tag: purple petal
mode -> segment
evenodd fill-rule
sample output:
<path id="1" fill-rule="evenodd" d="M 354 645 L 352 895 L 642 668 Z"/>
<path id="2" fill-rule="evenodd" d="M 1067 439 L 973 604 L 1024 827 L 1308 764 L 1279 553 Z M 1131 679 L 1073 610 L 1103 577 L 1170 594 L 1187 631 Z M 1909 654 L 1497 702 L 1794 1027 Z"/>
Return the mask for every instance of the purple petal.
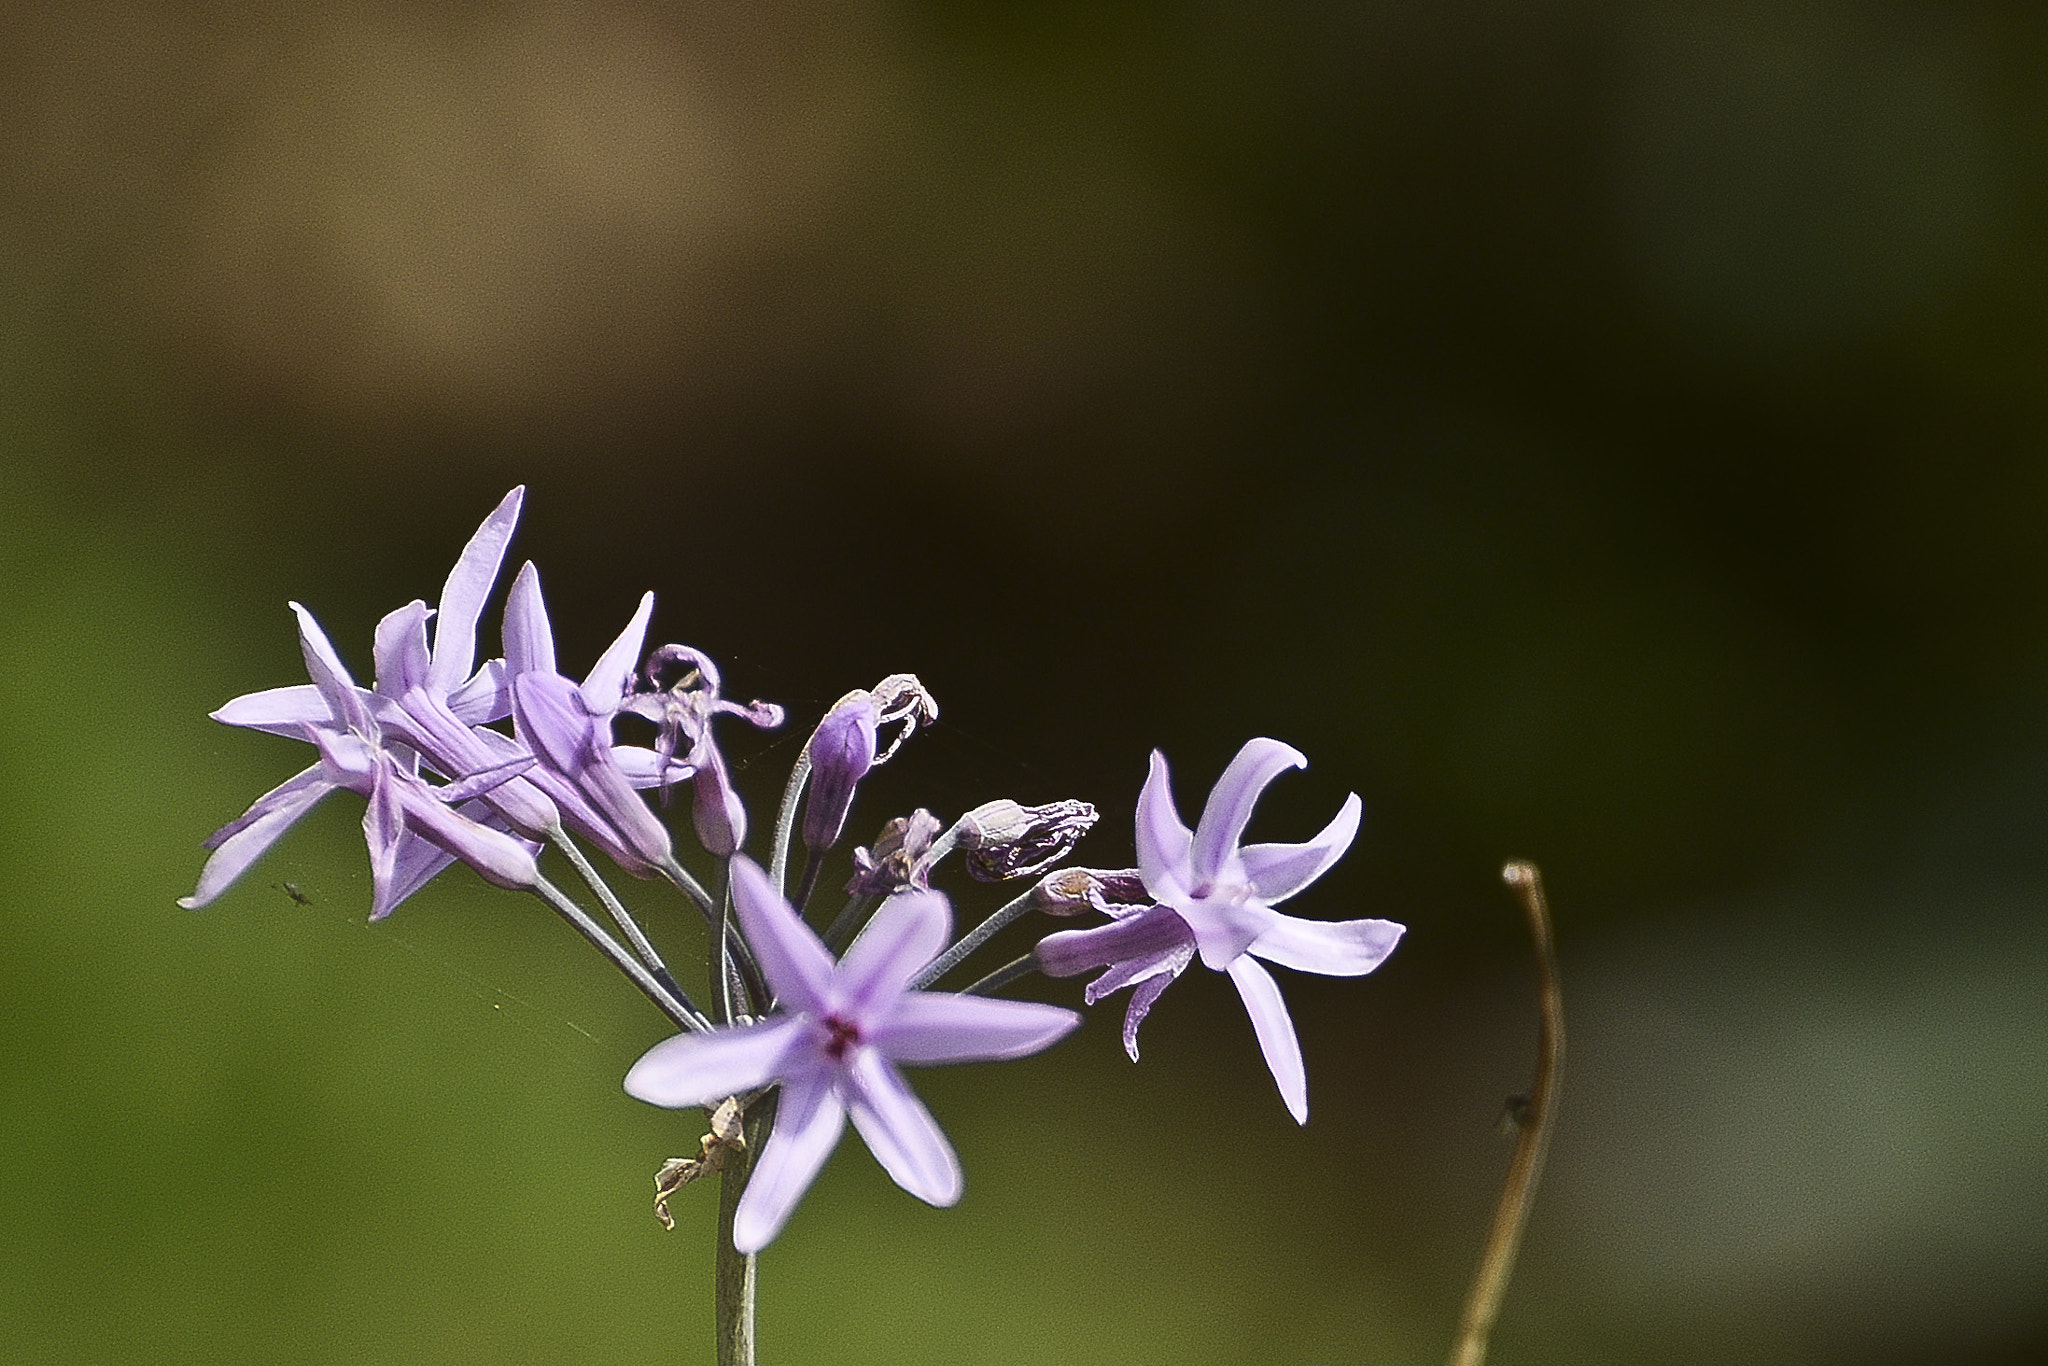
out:
<path id="1" fill-rule="evenodd" d="M 630 689 L 635 666 L 639 660 L 654 601 L 652 592 L 643 593 L 635 613 L 625 628 L 600 657 L 581 686 L 584 701 L 593 715 L 608 716 L 616 710 Z"/>
<path id="2" fill-rule="evenodd" d="M 764 871 L 750 859 L 739 855 L 730 864 L 732 896 L 737 917 L 770 988 L 790 1009 L 815 1016 L 827 1013 L 827 997 L 835 968 L 830 954 L 821 941 L 774 888 Z"/>
<path id="3" fill-rule="evenodd" d="M 642 790 L 680 782 L 691 778 L 695 771 L 689 764 L 677 759 L 664 757 L 656 750 L 638 746 L 612 746 L 612 757 L 633 788 Z"/>
<path id="4" fill-rule="evenodd" d="M 1287 968 L 1331 976 L 1357 976 L 1372 972 L 1392 953 L 1406 927 L 1387 920 L 1361 919 L 1338 922 L 1313 921 L 1276 914 L 1273 925 L 1250 946 L 1249 953 Z"/>
<path id="5" fill-rule="evenodd" d="M 430 842 L 409 833 L 400 845 L 391 878 L 388 909 L 395 910 L 436 876 L 456 861 L 453 856 Z"/>
<path id="6" fill-rule="evenodd" d="M 508 674 L 504 661 L 494 658 L 485 662 L 469 680 L 447 695 L 446 704 L 451 713 L 467 725 L 483 725 L 503 719 L 510 714 L 511 706 Z"/>
<path id="7" fill-rule="evenodd" d="M 1288 1110 L 1299 1124 L 1305 1124 L 1307 1116 L 1306 1077 L 1298 1040 L 1280 990 L 1269 973 L 1250 957 L 1239 957 L 1227 970 L 1242 998 L 1253 1025 L 1262 1052 Z"/>
<path id="8" fill-rule="evenodd" d="M 357 735 L 309 726 L 304 729 L 304 737 L 316 746 L 321 756 L 323 772 L 332 783 L 367 796 L 372 789 L 377 771 L 379 752 Z"/>
<path id="9" fill-rule="evenodd" d="M 475 659 L 475 630 L 480 613 L 498 573 L 520 511 L 524 490 L 522 485 L 511 490 L 491 512 L 465 546 L 444 585 L 440 599 L 429 676 L 430 685 L 444 694 L 452 692 L 470 675 Z"/>
<path id="10" fill-rule="evenodd" d="M 313 684 L 330 708 L 329 722 L 360 731 L 369 729 L 367 711 L 346 668 L 318 623 L 303 606 L 295 602 L 289 604 L 298 621 L 302 654 Z"/>
<path id="11" fill-rule="evenodd" d="M 711 1104 L 761 1086 L 783 1075 L 785 1057 L 816 1028 L 802 1017 L 782 1016 L 751 1024 L 677 1035 L 653 1046 L 630 1069 L 624 1081 L 625 1092 L 641 1101 L 672 1108 Z"/>
<path id="12" fill-rule="evenodd" d="M 1041 940 L 1034 951 L 1041 970 L 1050 977 L 1071 977 L 1102 967 L 1147 957 L 1194 944 L 1193 932 L 1177 912 L 1166 906 L 1157 906 L 1108 924 L 1084 930 L 1057 932 Z"/>
<path id="13" fill-rule="evenodd" d="M 1077 1026 L 1081 1017 L 1073 1011 L 1039 1003 L 943 993 L 913 992 L 901 997 L 893 1013 L 866 1032 L 868 1040 L 884 1055 L 896 1063 L 925 1064 L 1005 1060 L 1040 1052 Z"/>
<path id="14" fill-rule="evenodd" d="M 846 1111 L 834 1088 L 837 1070 L 821 1068 L 784 1081 L 772 1133 L 759 1158 L 734 1216 L 734 1247 L 741 1253 L 754 1253 L 774 1239 L 836 1145 L 845 1125 Z"/>
<path id="15" fill-rule="evenodd" d="M 538 882 L 540 874 L 529 846 L 508 834 L 473 821 L 444 805 L 423 782 L 390 774 L 390 786 L 401 807 L 406 828 L 452 854 L 495 885 L 512 889 L 530 888 Z"/>
<path id="16" fill-rule="evenodd" d="M 859 782 L 877 762 L 877 711 L 872 695 L 860 690 L 837 704 L 820 723 L 806 747 L 812 767 L 811 787 L 806 801 L 801 835 L 808 850 L 827 850 L 839 840 Z"/>
<path id="17" fill-rule="evenodd" d="M 320 796 L 335 786 L 320 764 L 315 764 L 262 795 L 239 817 L 216 830 L 202 841 L 202 848 L 213 850 L 220 848 L 228 839 L 281 809 L 294 806 L 309 807 L 310 803 L 302 800 L 309 789 L 317 789 Z M 317 801 L 317 794 L 310 799 Z"/>
<path id="18" fill-rule="evenodd" d="M 1147 889 L 1162 901 L 1186 888 L 1192 836 L 1179 816 L 1172 795 L 1166 758 L 1156 749 L 1151 754 L 1149 775 L 1138 799 L 1136 814 L 1136 846 L 1142 877 Z"/>
<path id="19" fill-rule="evenodd" d="M 509 592 L 503 620 L 503 642 L 507 667 L 514 676 L 530 672 L 554 673 L 558 672 L 551 626 L 535 566 L 529 561 L 521 568 Z"/>
<path id="20" fill-rule="evenodd" d="M 501 764 L 475 772 L 439 788 L 435 794 L 443 803 L 452 805 L 494 791 L 534 766 L 536 759 L 529 753 L 514 757 Z"/>
<path id="21" fill-rule="evenodd" d="M 381 767 L 363 818 L 363 824 L 372 872 L 373 902 L 369 918 L 374 922 L 388 916 L 396 904 L 392 896 L 396 886 L 397 862 L 401 842 L 406 833 L 405 822 L 397 789 L 400 779 L 387 767 Z"/>
<path id="22" fill-rule="evenodd" d="M 911 978 L 945 949 L 951 926 L 950 908 L 942 893 L 914 890 L 887 898 L 842 958 L 833 977 L 832 997 L 858 1020 L 883 1017 L 902 996 Z"/>
<path id="23" fill-rule="evenodd" d="M 1123 1026 L 1122 1037 L 1127 1054 L 1134 1063 L 1139 1061 L 1138 1035 L 1140 1027 L 1156 1000 L 1173 981 L 1179 972 L 1177 968 L 1174 972 L 1155 975 L 1139 982 L 1130 999 Z"/>
<path id="24" fill-rule="evenodd" d="M 938 1125 L 895 1068 L 875 1048 L 861 1048 L 855 1051 L 845 1077 L 846 1100 L 854 1125 L 880 1164 L 900 1187 L 931 1205 L 945 1207 L 957 1203 L 963 1191 L 963 1179 L 956 1155 Z"/>
<path id="25" fill-rule="evenodd" d="M 214 851 L 204 866 L 193 895 L 180 899 L 179 906 L 194 910 L 211 903 L 247 870 L 259 857 L 335 786 L 320 765 L 307 769 L 258 799 L 241 818 L 209 837 L 206 846 Z"/>
<path id="26" fill-rule="evenodd" d="M 1350 795 L 1332 822 L 1310 842 L 1299 844 L 1258 844 L 1243 847 L 1240 852 L 1244 867 L 1258 898 L 1270 905 L 1286 900 L 1313 883 L 1348 850 L 1357 832 L 1363 805 L 1355 793 Z"/>
<path id="27" fill-rule="evenodd" d="M 722 858 L 733 856 L 744 843 L 748 827 L 745 808 L 732 784 L 722 755 L 706 734 L 705 741 L 691 753 L 697 767 L 692 779 L 692 824 L 699 841 L 708 852 Z"/>
<path id="28" fill-rule="evenodd" d="M 302 727 L 306 725 L 333 725 L 334 712 L 319 689 L 308 683 L 270 689 L 235 698 L 210 715 L 211 719 L 227 724 L 303 740 Z"/>
<path id="29" fill-rule="evenodd" d="M 424 686 L 429 662 L 426 624 L 431 612 L 423 601 L 414 601 L 386 615 L 377 625 L 374 638 L 375 690 L 386 697 L 401 697 L 412 688 Z"/>
<path id="30" fill-rule="evenodd" d="M 1091 1007 L 1108 995 L 1129 986 L 1163 975 L 1170 980 L 1185 970 L 1194 957 L 1193 943 L 1183 943 L 1159 952 L 1117 963 L 1089 984 L 1084 991 L 1084 1001 Z"/>
<path id="31" fill-rule="evenodd" d="M 1243 746 L 1212 790 L 1194 834 L 1191 864 L 1197 882 L 1210 882 L 1220 875 L 1236 848 L 1264 787 L 1288 768 L 1306 768 L 1306 757 L 1291 747 L 1273 739 L 1255 738 Z"/>

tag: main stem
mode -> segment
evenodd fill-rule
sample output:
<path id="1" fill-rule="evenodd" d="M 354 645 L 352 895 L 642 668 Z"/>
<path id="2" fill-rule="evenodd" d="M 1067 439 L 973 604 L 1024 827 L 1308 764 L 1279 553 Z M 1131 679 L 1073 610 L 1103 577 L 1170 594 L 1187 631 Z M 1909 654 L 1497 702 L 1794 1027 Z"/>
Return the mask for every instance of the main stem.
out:
<path id="1" fill-rule="evenodd" d="M 1538 1068 L 1493 1223 L 1464 1306 L 1459 1333 L 1448 1359 L 1448 1366 L 1483 1366 L 1491 1333 L 1513 1268 L 1549 1143 L 1564 1046 L 1561 990 L 1549 913 L 1535 864 L 1511 861 L 1503 870 L 1503 879 L 1516 892 L 1530 923 L 1537 958 L 1539 1003 Z"/>
<path id="2" fill-rule="evenodd" d="M 732 1239 L 736 1211 L 763 1142 L 771 1129 L 776 1096 L 763 1096 L 750 1106 L 744 1120 L 745 1147 L 731 1156 L 720 1177 L 721 1191 L 715 1277 L 716 1366 L 755 1366 L 756 1279 L 758 1254 L 737 1252 Z"/>

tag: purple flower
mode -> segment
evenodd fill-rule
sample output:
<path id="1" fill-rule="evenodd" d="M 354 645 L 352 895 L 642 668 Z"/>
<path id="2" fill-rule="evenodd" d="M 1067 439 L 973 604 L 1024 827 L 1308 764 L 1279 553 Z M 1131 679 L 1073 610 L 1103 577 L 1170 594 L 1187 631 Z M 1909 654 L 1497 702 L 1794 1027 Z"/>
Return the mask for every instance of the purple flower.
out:
<path id="1" fill-rule="evenodd" d="M 319 720 L 301 723 L 300 736 L 319 748 L 321 762 L 264 796 L 246 813 L 206 841 L 213 851 L 195 892 L 179 904 L 193 909 L 208 904 L 328 792 L 345 787 L 369 799 L 364 824 L 373 873 L 372 919 L 381 919 L 451 861 L 461 859 L 494 884 L 512 888 L 532 887 L 539 877 L 531 849 L 513 836 L 449 807 L 460 801 L 476 816 L 484 813 L 471 800 L 512 779 L 533 760 L 521 756 L 438 790 L 419 779 L 412 752 L 386 746 L 366 694 L 356 686 L 315 620 L 295 602 L 303 656 L 313 681 L 308 687 L 323 703 Z"/>
<path id="2" fill-rule="evenodd" d="M 622 696 L 613 706 L 653 721 L 659 728 L 657 751 L 664 766 L 672 762 L 686 741 L 689 747 L 681 762 L 692 770 L 693 826 L 703 847 L 718 858 L 730 857 L 745 843 L 747 818 L 712 732 L 712 722 L 718 715 L 736 715 L 761 728 L 778 728 L 785 719 L 782 707 L 758 701 L 743 705 L 723 700 L 721 674 L 710 657 L 688 646 L 667 644 L 652 652 L 645 664 L 650 690 Z M 662 682 L 669 672 L 677 674 L 673 683 Z"/>
<path id="3" fill-rule="evenodd" d="M 776 1081 L 783 1087 L 775 1123 L 735 1214 L 734 1247 L 754 1252 L 774 1238 L 834 1148 L 848 1116 L 895 1183 L 932 1205 L 952 1205 L 963 1192 L 959 1164 L 945 1136 L 901 1076 L 896 1066 L 1017 1058 L 1041 1051 L 1077 1025 L 1075 1013 L 1045 1004 L 906 990 L 909 980 L 945 946 L 950 931 L 950 910 L 942 894 L 912 892 L 891 896 L 838 964 L 756 864 L 741 855 L 732 864 L 734 905 L 780 1010 L 764 1020 L 668 1039 L 649 1050 L 626 1075 L 625 1090 L 639 1099 L 669 1107 L 707 1105 Z"/>
<path id="4" fill-rule="evenodd" d="M 1385 920 L 1309 921 L 1280 914 L 1271 908 L 1312 884 L 1347 850 L 1356 834 L 1362 803 L 1352 793 L 1329 826 L 1307 844 L 1239 844 L 1264 786 L 1286 769 L 1306 767 L 1306 757 L 1281 742 L 1263 738 L 1248 741 L 1219 779 L 1193 833 L 1182 822 L 1173 800 L 1165 757 L 1156 751 L 1137 807 L 1136 844 L 1144 887 L 1159 904 L 1146 908 L 1110 906 L 1112 924 L 1050 935 L 1035 950 L 1042 970 L 1053 976 L 1074 976 L 1101 966 L 1110 969 L 1086 988 L 1088 1003 L 1126 986 L 1135 987 L 1124 1025 L 1125 1048 L 1136 1061 L 1138 1028 L 1153 1003 L 1198 953 L 1207 967 L 1228 973 L 1244 1001 L 1269 1068 L 1292 1116 L 1306 1123 L 1306 1079 L 1297 1037 L 1276 982 L 1255 959 L 1322 975 L 1353 976 L 1371 972 L 1392 952 L 1405 927 Z"/>
<path id="5" fill-rule="evenodd" d="M 858 689 L 841 698 L 822 720 L 806 746 L 813 774 L 800 835 L 812 853 L 831 848 L 841 838 L 857 785 L 871 769 L 887 762 L 920 724 L 930 725 L 938 716 L 937 704 L 914 674 L 895 674 L 881 681 L 874 690 Z M 892 723 L 901 725 L 885 750 L 879 748 L 879 728 Z"/>

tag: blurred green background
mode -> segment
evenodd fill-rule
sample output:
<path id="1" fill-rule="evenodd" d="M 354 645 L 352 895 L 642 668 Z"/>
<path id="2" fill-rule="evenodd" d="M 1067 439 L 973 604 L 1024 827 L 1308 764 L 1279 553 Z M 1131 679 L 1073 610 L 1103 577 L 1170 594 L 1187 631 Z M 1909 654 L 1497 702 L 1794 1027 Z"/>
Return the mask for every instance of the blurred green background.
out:
<path id="1" fill-rule="evenodd" d="M 618 1081 L 663 1021 L 545 913 L 458 870 L 373 927 L 355 803 L 332 801 L 215 907 L 184 913 L 206 833 L 305 761 L 300 748 L 204 720 L 227 697 L 302 678 L 284 600 L 308 603 L 362 672 L 378 615 L 437 588 L 455 551 L 507 486 L 532 486 L 516 554 L 542 565 L 569 663 L 582 668 L 653 587 L 655 631 L 724 660 L 733 692 L 788 704 L 789 733 L 734 742 L 760 816 L 814 716 L 846 689 L 914 669 L 945 713 L 863 797 L 856 834 L 911 806 L 1087 797 L 1106 812 L 1080 857 L 1121 864 L 1148 749 L 1170 753 L 1188 809 L 1246 736 L 1284 737 L 1313 760 L 1270 792 L 1254 837 L 1305 838 L 1355 788 L 1368 807 L 1360 845 L 1293 910 L 1407 922 L 1402 950 L 1363 982 L 1284 975 L 1311 1069 L 1311 1124 L 1288 1122 L 1228 986 L 1195 971 L 1154 1012 L 1137 1068 L 1117 1048 L 1120 1001 L 1043 1058 L 918 1077 L 968 1168 L 966 1201 L 938 1213 L 897 1192 L 850 1138 L 762 1266 L 764 1361 L 1430 1363 L 1444 1353 L 1509 1148 L 1494 1124 L 1534 1055 L 1530 968 L 1500 862 L 1538 859 L 1556 901 L 1572 1034 L 1560 1130 L 1493 1359 L 1513 1363 L 2018 1363 L 2048 1358 L 2048 535 L 2048 21 L 2027 4 L 1549 2 L 797 4 L 13 4 L 0 12 L 0 1356 L 9 1361 L 645 1362 L 709 1360 L 711 1194 L 692 1190 L 666 1236 L 648 1210 L 651 1174 L 704 1126 L 626 1099 Z M 679 955 L 701 945 L 676 898 L 632 888 Z"/>

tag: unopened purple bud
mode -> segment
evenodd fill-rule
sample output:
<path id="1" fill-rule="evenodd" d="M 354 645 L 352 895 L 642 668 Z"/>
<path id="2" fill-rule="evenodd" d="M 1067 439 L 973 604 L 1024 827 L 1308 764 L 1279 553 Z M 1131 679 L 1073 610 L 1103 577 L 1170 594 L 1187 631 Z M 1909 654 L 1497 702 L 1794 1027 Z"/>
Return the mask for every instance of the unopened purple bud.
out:
<path id="1" fill-rule="evenodd" d="M 1144 887 L 1140 869 L 1105 870 L 1076 867 L 1058 870 L 1043 877 L 1032 892 L 1032 909 L 1055 916 L 1072 916 L 1092 910 L 1116 919 L 1154 904 L 1155 900 Z"/>
<path id="2" fill-rule="evenodd" d="M 858 783 L 876 763 L 879 714 L 873 693 L 858 689 L 842 698 L 825 716 L 810 739 L 807 750 L 811 765 L 811 785 L 805 808 L 802 835 L 806 847 L 814 852 L 828 849 L 840 839 Z"/>
<path id="3" fill-rule="evenodd" d="M 928 810 L 920 808 L 907 818 L 897 817 L 886 823 L 871 848 L 856 848 L 853 857 L 857 872 L 845 889 L 853 895 L 886 895 L 906 887 L 929 890 L 928 871 L 924 862 L 943 826 Z"/>
<path id="4" fill-rule="evenodd" d="M 1087 802 L 1071 800 L 1027 807 L 1013 801 L 997 800 L 974 809 L 959 821 L 958 842 L 964 851 L 969 874 L 980 881 L 1002 881 L 1037 874 L 1067 855 L 1099 818 L 1096 809 Z"/>
<path id="5" fill-rule="evenodd" d="M 693 801 L 692 811 L 693 827 L 702 846 L 715 857 L 730 858 L 744 843 L 748 829 L 745 808 L 733 785 L 721 753 L 713 744 L 701 747 L 702 760 L 691 780 Z"/>

